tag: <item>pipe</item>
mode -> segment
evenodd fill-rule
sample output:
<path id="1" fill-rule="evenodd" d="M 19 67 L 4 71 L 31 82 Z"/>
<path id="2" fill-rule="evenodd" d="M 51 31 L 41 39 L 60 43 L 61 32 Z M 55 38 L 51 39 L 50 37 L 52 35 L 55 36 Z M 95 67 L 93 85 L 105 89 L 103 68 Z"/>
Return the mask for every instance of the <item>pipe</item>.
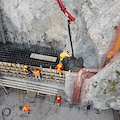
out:
<path id="1" fill-rule="evenodd" d="M 68 29 L 70 41 L 72 51 L 73 57 L 74 55 L 73 46 L 71 36 L 70 26 L 70 22 L 68 22 Z"/>

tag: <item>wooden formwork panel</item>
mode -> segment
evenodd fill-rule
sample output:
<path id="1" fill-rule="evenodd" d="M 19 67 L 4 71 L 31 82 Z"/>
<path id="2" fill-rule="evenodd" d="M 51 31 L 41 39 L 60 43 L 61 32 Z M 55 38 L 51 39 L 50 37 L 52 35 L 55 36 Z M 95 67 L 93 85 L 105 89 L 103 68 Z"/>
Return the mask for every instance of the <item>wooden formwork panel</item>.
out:
<path id="1" fill-rule="evenodd" d="M 63 83 L 64 85 L 65 81 L 65 75 L 69 73 L 69 71 L 62 71 L 63 75 L 60 75 L 56 74 L 56 70 L 55 69 L 51 69 L 51 67 L 49 68 L 43 68 L 42 66 L 38 67 L 34 66 L 27 66 L 30 67 L 31 70 L 37 69 L 40 70 L 42 77 L 43 78 L 39 80 L 41 81 L 54 82 L 59 83 Z M 0 69 L 1 73 L 5 75 L 18 77 L 23 78 L 27 78 L 27 77 L 24 73 L 24 65 L 17 64 L 4 62 L 0 62 Z M 35 80 L 36 80 L 33 74 L 30 78 L 30 79 Z"/>

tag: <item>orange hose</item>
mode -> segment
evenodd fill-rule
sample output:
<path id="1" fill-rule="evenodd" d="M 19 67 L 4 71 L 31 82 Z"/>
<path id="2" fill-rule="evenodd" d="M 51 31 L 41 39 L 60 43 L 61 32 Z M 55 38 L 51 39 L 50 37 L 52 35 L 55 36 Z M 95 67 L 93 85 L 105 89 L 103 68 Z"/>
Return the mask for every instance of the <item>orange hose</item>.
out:
<path id="1" fill-rule="evenodd" d="M 107 58 L 111 59 L 112 57 L 116 55 L 120 48 L 120 34 L 115 45 L 114 49 L 107 54 Z"/>

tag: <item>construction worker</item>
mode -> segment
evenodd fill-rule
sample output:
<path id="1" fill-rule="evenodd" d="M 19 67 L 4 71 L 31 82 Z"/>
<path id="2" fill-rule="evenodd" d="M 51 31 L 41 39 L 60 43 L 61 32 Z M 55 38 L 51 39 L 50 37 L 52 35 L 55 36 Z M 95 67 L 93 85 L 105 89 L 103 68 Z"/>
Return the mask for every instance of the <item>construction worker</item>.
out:
<path id="1" fill-rule="evenodd" d="M 69 55 L 67 54 L 71 51 L 69 50 L 67 51 L 63 51 L 60 55 L 60 61 L 64 61 L 62 60 L 67 56 L 68 57 L 72 57 L 72 55 Z"/>
<path id="2" fill-rule="evenodd" d="M 28 104 L 26 105 L 22 108 L 24 112 L 25 111 L 28 115 L 29 113 L 29 109 L 30 105 Z"/>
<path id="3" fill-rule="evenodd" d="M 31 71 L 27 65 L 24 65 L 24 70 L 25 74 L 29 77 L 31 76 Z"/>
<path id="4" fill-rule="evenodd" d="M 56 72 L 61 75 L 61 70 L 63 65 L 62 61 L 54 68 L 58 71 Z"/>
<path id="5" fill-rule="evenodd" d="M 59 97 L 56 93 L 55 100 L 57 101 L 57 105 L 60 106 L 61 102 L 61 98 L 62 99 L 60 95 Z"/>
<path id="6" fill-rule="evenodd" d="M 40 71 L 39 70 L 35 70 L 34 72 L 33 70 L 33 74 L 34 74 L 36 79 L 41 79 L 40 75 Z"/>

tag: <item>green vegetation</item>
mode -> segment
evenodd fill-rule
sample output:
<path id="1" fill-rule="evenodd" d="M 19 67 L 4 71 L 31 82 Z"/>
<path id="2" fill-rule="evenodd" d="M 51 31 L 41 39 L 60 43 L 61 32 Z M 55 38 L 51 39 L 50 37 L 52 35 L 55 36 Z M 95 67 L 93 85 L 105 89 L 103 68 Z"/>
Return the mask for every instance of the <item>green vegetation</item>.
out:
<path id="1" fill-rule="evenodd" d="M 118 76 L 120 76 L 120 72 L 116 70 L 117 77 Z"/>
<path id="2" fill-rule="evenodd" d="M 117 30 L 117 26 L 115 26 L 114 29 Z"/>
<path id="3" fill-rule="evenodd" d="M 96 81 L 95 82 L 94 81 L 92 85 L 95 89 L 97 86 L 98 82 Z"/>
<path id="4" fill-rule="evenodd" d="M 107 92 L 106 88 L 103 93 L 104 94 L 108 93 L 106 92 L 106 90 Z"/>
<path id="5" fill-rule="evenodd" d="M 103 94 L 106 94 L 112 92 L 110 93 L 115 93 L 116 92 L 116 88 L 115 90 L 117 84 L 120 82 L 116 81 L 108 80 L 108 84 L 109 84 L 108 88 L 104 90 Z"/>

